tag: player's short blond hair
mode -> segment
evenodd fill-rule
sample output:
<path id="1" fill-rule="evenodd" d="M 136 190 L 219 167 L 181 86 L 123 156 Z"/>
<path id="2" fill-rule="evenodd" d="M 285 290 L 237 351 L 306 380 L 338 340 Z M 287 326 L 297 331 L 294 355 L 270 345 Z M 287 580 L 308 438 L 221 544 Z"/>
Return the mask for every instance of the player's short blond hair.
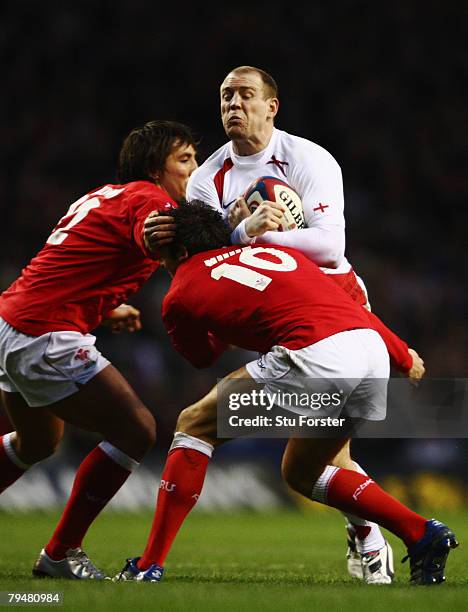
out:
<path id="1" fill-rule="evenodd" d="M 244 65 L 235 68 L 228 73 L 230 74 L 235 73 L 240 74 L 253 72 L 258 74 L 262 80 L 264 93 L 266 99 L 271 98 L 278 98 L 278 87 L 276 82 L 272 76 L 268 73 L 262 69 L 253 66 Z"/>

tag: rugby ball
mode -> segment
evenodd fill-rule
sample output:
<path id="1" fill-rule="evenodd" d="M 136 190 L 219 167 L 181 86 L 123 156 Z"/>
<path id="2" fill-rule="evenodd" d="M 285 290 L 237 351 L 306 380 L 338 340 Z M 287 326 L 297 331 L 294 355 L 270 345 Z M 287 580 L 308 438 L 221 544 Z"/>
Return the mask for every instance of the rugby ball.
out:
<path id="1" fill-rule="evenodd" d="M 281 221 L 278 231 L 287 231 L 292 229 L 301 228 L 305 226 L 304 214 L 301 199 L 297 193 L 285 182 L 275 177 L 268 176 L 264 176 L 254 180 L 250 185 L 243 196 L 251 212 L 254 212 L 262 202 L 267 201 L 281 202 L 286 206 L 286 210 Z"/>

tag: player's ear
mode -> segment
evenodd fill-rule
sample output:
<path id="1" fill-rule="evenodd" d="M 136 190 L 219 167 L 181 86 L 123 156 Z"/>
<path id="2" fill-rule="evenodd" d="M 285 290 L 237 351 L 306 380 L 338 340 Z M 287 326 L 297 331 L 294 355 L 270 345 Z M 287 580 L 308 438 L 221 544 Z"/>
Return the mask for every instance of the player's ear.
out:
<path id="1" fill-rule="evenodd" d="M 161 172 L 156 170 L 150 173 L 149 174 L 149 175 L 153 182 L 157 185 L 159 185 L 161 181 Z"/>
<path id="2" fill-rule="evenodd" d="M 179 263 L 188 259 L 189 255 L 187 250 L 185 246 L 181 245 L 179 249 L 178 250 L 177 256 L 177 260 Z"/>
<path id="3" fill-rule="evenodd" d="M 270 98 L 269 101 L 269 116 L 273 119 L 276 115 L 278 113 L 279 107 L 279 100 L 276 98 Z"/>

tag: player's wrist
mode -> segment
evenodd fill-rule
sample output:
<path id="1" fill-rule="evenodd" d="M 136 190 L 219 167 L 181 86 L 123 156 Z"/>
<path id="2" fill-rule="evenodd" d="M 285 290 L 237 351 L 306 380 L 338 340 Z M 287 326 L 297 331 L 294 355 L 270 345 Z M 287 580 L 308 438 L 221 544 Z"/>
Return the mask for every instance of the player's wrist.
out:
<path id="1" fill-rule="evenodd" d="M 246 223 L 247 219 L 243 219 L 236 227 L 231 234 L 231 240 L 232 244 L 239 244 L 246 245 L 250 244 L 254 242 L 256 237 L 254 236 L 252 237 L 248 235 L 246 228 Z"/>

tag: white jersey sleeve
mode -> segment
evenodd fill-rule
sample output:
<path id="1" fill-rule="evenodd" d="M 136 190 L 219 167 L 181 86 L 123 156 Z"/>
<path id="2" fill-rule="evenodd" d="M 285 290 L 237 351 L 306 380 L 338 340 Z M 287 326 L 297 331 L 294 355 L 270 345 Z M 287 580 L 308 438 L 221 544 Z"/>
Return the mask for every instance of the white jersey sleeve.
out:
<path id="1" fill-rule="evenodd" d="M 345 249 L 345 237 L 344 228 L 334 227 L 314 227 L 295 230 L 291 230 L 287 232 L 267 232 L 253 241 L 256 244 L 269 243 L 298 249 L 305 255 L 320 267 L 329 268 L 338 268 L 343 260 Z"/>

